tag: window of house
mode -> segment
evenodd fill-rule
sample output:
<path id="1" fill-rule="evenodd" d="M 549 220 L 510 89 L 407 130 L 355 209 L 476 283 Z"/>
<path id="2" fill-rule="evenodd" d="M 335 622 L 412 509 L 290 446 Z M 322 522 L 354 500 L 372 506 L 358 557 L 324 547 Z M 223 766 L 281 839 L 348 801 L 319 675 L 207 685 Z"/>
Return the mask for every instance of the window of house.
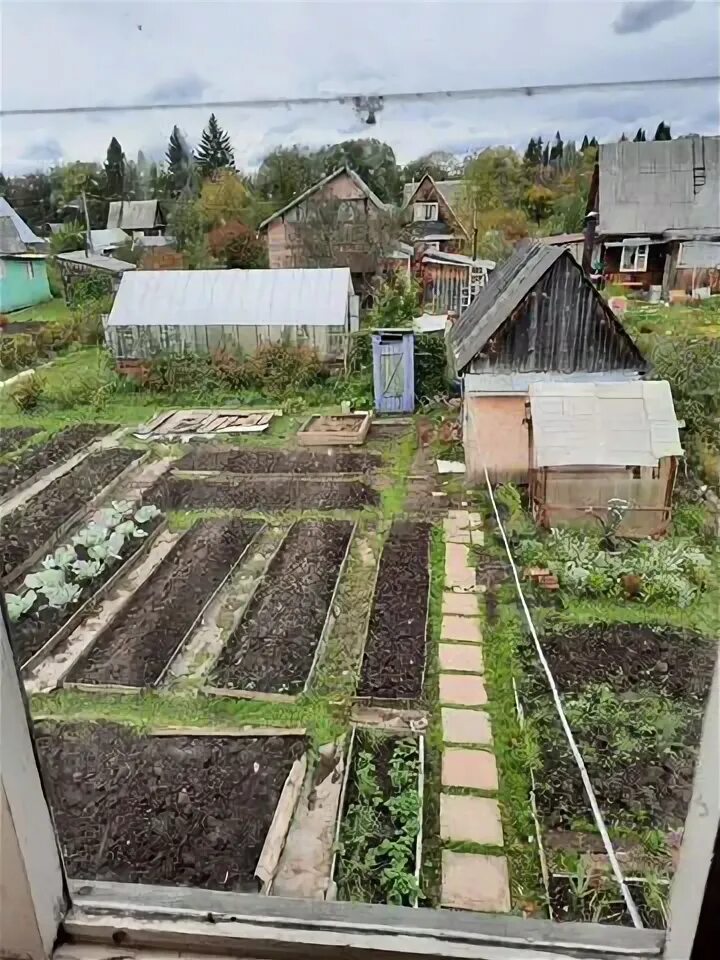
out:
<path id="1" fill-rule="evenodd" d="M 645 244 L 635 245 L 626 244 L 622 247 L 620 267 L 620 271 L 631 272 L 641 272 L 647 269 L 649 245 Z"/>
<path id="2" fill-rule="evenodd" d="M 414 210 L 413 217 L 414 221 L 433 221 L 438 219 L 438 202 L 416 202 L 414 205 Z"/>
<path id="3" fill-rule="evenodd" d="M 28 279 L 33 279 L 35 275 L 34 264 L 30 261 L 26 261 L 26 270 Z"/>

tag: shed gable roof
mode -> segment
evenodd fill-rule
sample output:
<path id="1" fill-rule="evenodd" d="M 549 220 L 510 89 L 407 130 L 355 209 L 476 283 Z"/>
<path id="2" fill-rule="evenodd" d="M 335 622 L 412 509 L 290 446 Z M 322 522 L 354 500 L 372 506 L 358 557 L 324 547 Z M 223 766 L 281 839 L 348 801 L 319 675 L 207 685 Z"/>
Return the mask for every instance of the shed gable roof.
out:
<path id="1" fill-rule="evenodd" d="M 385 211 L 391 209 L 393 205 L 384 203 L 370 188 L 360 176 L 353 170 L 346 165 L 336 169 L 293 199 L 287 204 L 260 223 L 258 230 L 265 228 L 268 224 L 282 216 L 320 190 L 339 176 L 344 174 L 348 176 L 377 209 Z"/>
<path id="2" fill-rule="evenodd" d="M 17 213 L 5 197 L 0 197 L 0 217 L 6 218 L 10 218 L 21 241 L 25 244 L 43 244 L 44 241 L 36 235 L 23 219 Z"/>
<path id="3" fill-rule="evenodd" d="M 113 201 L 109 204 L 107 224 L 107 228 L 136 229 L 151 229 L 155 227 L 159 218 L 159 202 L 156 198 L 149 200 Z"/>
<path id="4" fill-rule="evenodd" d="M 434 228 L 434 232 L 438 232 L 438 227 L 449 221 L 458 227 L 463 234 L 467 237 L 467 232 L 457 212 L 457 207 L 462 199 L 462 191 L 465 186 L 465 181 L 435 181 L 429 173 L 425 173 L 419 182 L 404 186 L 404 196 L 403 209 L 407 208 L 417 200 L 421 202 L 437 202 L 439 209 L 439 221 L 431 224 Z M 409 225 L 414 228 L 423 228 L 423 221 L 418 221 Z"/>
<path id="5" fill-rule="evenodd" d="M 26 252 L 27 246 L 21 239 L 15 224 L 9 216 L 0 215 L 0 254 L 16 254 Z"/>

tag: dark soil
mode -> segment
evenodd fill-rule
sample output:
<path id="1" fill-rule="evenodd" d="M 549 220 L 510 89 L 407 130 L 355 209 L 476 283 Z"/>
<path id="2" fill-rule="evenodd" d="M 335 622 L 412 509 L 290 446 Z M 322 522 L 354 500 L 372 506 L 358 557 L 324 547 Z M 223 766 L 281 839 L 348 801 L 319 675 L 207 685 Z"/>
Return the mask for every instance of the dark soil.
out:
<path id="1" fill-rule="evenodd" d="M 300 737 L 143 737 L 118 724 L 60 725 L 45 722 L 36 724 L 36 741 L 49 783 L 53 811 L 68 874 L 79 879 L 185 886 L 241 892 L 258 892 L 254 873 L 283 785 L 293 763 L 306 749 Z"/>
<path id="2" fill-rule="evenodd" d="M 40 609 L 33 609 L 29 614 L 12 626 L 11 634 L 12 646 L 21 665 L 37 652 L 76 612 L 81 606 L 100 590 L 105 583 L 111 578 L 119 567 L 137 553 L 145 545 L 145 538 L 128 538 L 124 544 L 120 554 L 120 558 L 105 566 L 100 576 L 85 584 L 76 602 L 70 606 L 58 609 L 47 606 Z M 141 527 L 148 535 L 162 522 L 162 518 L 158 517 Z M 89 559 L 83 547 L 75 547 L 79 559 Z"/>
<path id="3" fill-rule="evenodd" d="M 315 509 L 346 509 L 377 505 L 380 499 L 377 491 L 359 481 L 256 478 L 237 481 L 192 480 L 169 476 L 161 478 L 146 494 L 145 501 L 166 509 L 200 509 L 213 508 L 256 510 Z"/>
<path id="4" fill-rule="evenodd" d="M 366 645 L 357 695 L 363 697 L 401 699 L 418 698 L 422 692 L 426 652 L 426 627 L 429 584 L 429 556 L 430 526 L 424 522 L 394 521 L 381 556 Z"/>
<path id="5" fill-rule="evenodd" d="M 54 467 L 68 459 L 88 444 L 117 428 L 114 424 L 78 424 L 54 435 L 46 443 L 31 449 L 12 461 L 0 465 L 0 495 L 5 495 L 16 486 L 29 480 L 39 471 Z"/>
<path id="6" fill-rule="evenodd" d="M 216 449 L 201 447 L 190 452 L 174 465 L 179 470 L 222 471 L 243 474 L 354 474 L 367 472 L 381 467 L 382 459 L 378 454 L 366 452 L 350 452 L 329 448 L 324 452 L 306 451 L 285 451 L 266 449 Z"/>
<path id="7" fill-rule="evenodd" d="M 542 640 L 544 650 L 560 689 L 567 691 L 577 690 L 588 682 L 608 682 L 615 691 L 629 691 L 639 688 L 650 689 L 675 697 L 705 699 L 709 689 L 715 658 L 715 642 L 689 631 L 628 624 L 595 624 L 590 626 L 575 627 L 565 632 L 545 634 Z"/>
<path id="8" fill-rule="evenodd" d="M 590 922 L 611 924 L 632 927 L 633 923 L 620 888 L 611 876 L 596 876 L 589 883 L 589 888 L 585 896 L 578 896 L 571 887 L 570 878 L 552 875 L 549 883 L 550 901 L 553 912 L 554 919 L 560 922 Z M 656 904 L 649 902 L 646 883 L 629 881 L 627 885 L 644 925 L 652 929 L 665 929 L 665 920 L 663 914 Z"/>
<path id="9" fill-rule="evenodd" d="M 55 480 L 3 520 L 2 543 L 0 547 L 0 570 L 4 576 L 29 557 L 52 537 L 57 528 L 67 521 L 133 462 L 138 460 L 142 455 L 140 451 L 121 448 L 115 448 L 98 451 L 90 455 L 66 474 Z"/>
<path id="10" fill-rule="evenodd" d="M 212 676 L 211 685 L 227 688 L 294 694 L 301 692 L 308 675 L 325 622 L 333 592 L 353 528 L 349 521 L 324 521 L 309 520 L 297 522 L 290 531 L 256 591 L 246 614 L 224 648 Z"/>
<path id="11" fill-rule="evenodd" d="M 119 617 L 102 632 L 86 656 L 70 673 L 69 681 L 147 687 L 155 682 L 200 613 L 204 605 L 245 551 L 262 524 L 251 520 L 208 520 L 199 522 L 178 541 L 153 574 L 135 593 Z"/>
<path id="12" fill-rule="evenodd" d="M 24 445 L 29 438 L 40 432 L 40 428 L 24 427 L 17 427 L 13 428 L 4 428 L 0 434 L 0 456 L 13 451 Z"/>

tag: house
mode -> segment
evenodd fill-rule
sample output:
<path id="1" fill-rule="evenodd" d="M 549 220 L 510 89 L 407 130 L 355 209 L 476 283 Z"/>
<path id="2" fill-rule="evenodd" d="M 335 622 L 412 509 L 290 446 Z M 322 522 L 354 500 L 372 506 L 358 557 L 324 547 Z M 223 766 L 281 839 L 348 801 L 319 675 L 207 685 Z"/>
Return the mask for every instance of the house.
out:
<path id="1" fill-rule="evenodd" d="M 342 360 L 348 347 L 348 333 L 359 328 L 358 299 L 355 295 L 349 268 L 260 270 L 259 269 L 138 271 L 124 275 L 106 324 L 106 341 L 121 370 L 129 372 L 141 362 L 159 354 L 197 353 L 206 354 L 225 349 L 252 354 L 263 344 L 282 342 L 316 349 L 322 361 Z"/>
<path id="2" fill-rule="evenodd" d="M 52 299 L 47 274 L 47 257 L 44 243 L 18 215 L 5 198 L 0 197 L 0 313 L 6 313 L 44 302 Z"/>
<path id="3" fill-rule="evenodd" d="M 464 198 L 465 182 L 461 180 L 435 181 L 427 172 L 419 181 L 405 184 L 403 190 L 404 238 L 418 249 L 457 253 L 471 238 L 460 217 Z"/>
<path id="4" fill-rule="evenodd" d="M 654 286 L 654 295 L 668 297 L 671 290 L 680 289 L 688 293 L 703 287 L 720 294 L 720 137 L 692 136 L 669 141 L 623 142 L 600 146 L 596 197 L 591 193 L 589 207 L 599 213 L 597 231 L 603 245 L 604 275 L 608 281 L 631 289 L 648 291 Z"/>
<path id="5" fill-rule="evenodd" d="M 529 495 L 535 519 L 544 527 L 587 524 L 606 517 L 608 502 L 613 499 L 625 501 L 629 506 L 618 529 L 619 535 L 633 537 L 661 536 L 666 533 L 671 517 L 672 496 L 679 457 L 683 455 L 669 383 L 663 381 L 580 383 L 536 382 L 529 385 L 529 433 L 530 455 Z"/>
<path id="6" fill-rule="evenodd" d="M 166 226 L 166 218 L 159 200 L 135 200 L 113 201 L 109 204 L 107 223 L 107 229 L 119 228 L 130 233 L 133 237 L 139 234 L 147 236 L 158 236 L 164 233 Z"/>
<path id="7" fill-rule="evenodd" d="M 117 249 L 131 242 L 131 236 L 119 227 L 104 229 L 96 229 L 90 231 L 90 245 L 95 253 L 104 254 Z"/>
<path id="8" fill-rule="evenodd" d="M 136 265 L 116 258 L 96 253 L 89 253 L 84 250 L 56 254 L 55 259 L 59 267 L 66 301 L 72 304 L 73 296 L 73 288 L 77 282 L 93 276 L 105 279 L 108 292 L 114 292 L 118 289 L 123 273 L 136 270 Z"/>
<path id="9" fill-rule="evenodd" d="M 415 274 L 420 283 L 423 309 L 432 313 L 444 313 L 453 312 L 458 316 L 474 299 L 488 281 L 489 272 L 495 268 L 495 262 L 488 260 L 476 260 L 464 255 L 423 248 L 414 262 Z"/>
<path id="10" fill-rule="evenodd" d="M 648 370 L 646 361 L 607 304 L 572 255 L 561 247 L 545 245 L 536 241 L 522 243 L 505 263 L 491 274 L 487 284 L 447 332 L 448 344 L 456 374 L 463 379 L 463 426 L 467 480 L 473 483 L 484 482 L 484 468 L 495 481 L 528 482 L 528 440 L 525 409 L 530 384 L 538 381 L 581 382 L 623 382 L 639 378 Z"/>

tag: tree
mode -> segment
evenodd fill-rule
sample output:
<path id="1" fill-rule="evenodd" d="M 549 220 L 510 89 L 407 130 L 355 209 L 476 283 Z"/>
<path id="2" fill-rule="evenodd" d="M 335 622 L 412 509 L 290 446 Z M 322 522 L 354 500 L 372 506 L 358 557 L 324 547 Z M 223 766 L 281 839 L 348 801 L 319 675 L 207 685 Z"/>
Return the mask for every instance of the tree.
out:
<path id="1" fill-rule="evenodd" d="M 401 184 L 418 182 L 426 172 L 435 180 L 441 180 L 460 179 L 463 174 L 463 164 L 455 155 L 446 151 L 434 151 L 410 162 L 399 172 Z"/>
<path id="2" fill-rule="evenodd" d="M 543 150 L 542 155 L 542 167 L 548 167 L 550 163 L 550 147 L 549 143 L 546 143 Z"/>
<path id="3" fill-rule="evenodd" d="M 653 139 L 656 141 L 667 141 L 672 139 L 670 125 L 665 123 L 664 121 L 661 121 L 657 128 Z"/>
<path id="4" fill-rule="evenodd" d="M 248 222 L 251 218 L 251 202 L 249 188 L 234 171 L 222 170 L 212 179 L 203 182 L 199 199 L 199 211 L 207 226 L 212 227 L 221 226 L 234 221 Z"/>
<path id="5" fill-rule="evenodd" d="M 220 126 L 214 113 L 211 113 L 208 123 L 203 131 L 197 153 L 196 162 L 204 176 L 210 176 L 217 171 L 223 169 L 229 169 L 234 170 L 234 153 L 229 136 Z"/>
<path id="6" fill-rule="evenodd" d="M 582 141 L 581 148 L 581 152 L 585 152 L 588 148 L 590 146 L 587 134 L 585 134 Z"/>
<path id="7" fill-rule="evenodd" d="M 194 155 L 180 129 L 175 124 L 170 137 L 166 157 L 172 193 L 176 197 L 182 193 L 192 192 L 194 185 Z"/>
<path id="8" fill-rule="evenodd" d="M 316 155 L 311 155 L 305 148 L 295 145 L 288 148 L 278 148 L 266 156 L 260 166 L 255 179 L 255 187 L 261 197 L 272 203 L 273 209 L 279 209 L 287 205 L 290 201 L 313 185 L 322 176 Z"/>
<path id="9" fill-rule="evenodd" d="M 105 178 L 105 192 L 108 200 L 118 200 L 124 198 L 125 176 L 125 157 L 120 142 L 113 136 L 107 150 L 104 168 Z"/>
<path id="10" fill-rule="evenodd" d="M 466 187 L 465 196 L 466 220 L 471 223 L 474 214 L 490 211 L 520 207 L 526 185 L 525 173 L 521 159 L 513 149 L 505 147 L 497 147 L 484 150 L 468 161 L 465 174 Z"/>
<path id="11" fill-rule="evenodd" d="M 401 197 L 401 186 L 399 172 L 394 152 L 389 145 L 376 139 L 346 140 L 337 144 L 325 147 L 318 151 L 318 160 L 325 176 L 345 164 L 360 176 L 363 180 L 380 199 L 387 202 L 398 202 Z"/>
<path id="12" fill-rule="evenodd" d="M 86 230 L 84 224 L 78 221 L 64 224 L 59 231 L 51 235 L 49 243 L 50 249 L 53 255 L 81 250 L 85 248 L 86 238 Z"/>
<path id="13" fill-rule="evenodd" d="M 55 199 L 52 178 L 47 174 L 39 172 L 22 176 L 6 178 L 4 186 L 3 194 L 19 215 L 32 229 L 40 229 L 48 222 L 55 219 Z"/>
<path id="14" fill-rule="evenodd" d="M 625 142 L 629 139 L 628 138 L 624 131 L 623 132 L 621 135 L 619 142 Z"/>
<path id="15" fill-rule="evenodd" d="M 199 207 L 198 201 L 192 200 L 186 192 L 178 200 L 169 218 L 168 227 L 168 232 L 176 238 L 177 249 L 183 253 L 187 269 L 204 269 L 215 265 L 210 252 Z"/>
<path id="16" fill-rule="evenodd" d="M 593 136 L 590 142 L 589 146 L 592 148 L 598 148 L 599 145 L 597 140 L 595 136 Z"/>
<path id="17" fill-rule="evenodd" d="M 646 133 L 644 129 L 640 127 L 637 132 L 634 138 L 634 142 L 646 142 Z"/>
<path id="18" fill-rule="evenodd" d="M 530 166 L 538 166 L 542 159 L 542 138 L 530 138 L 523 158 L 526 164 Z"/>
<path id="19" fill-rule="evenodd" d="M 563 150 L 564 144 L 559 132 L 557 131 L 554 143 L 550 150 L 549 157 L 549 162 L 551 163 L 555 162 L 558 167 L 563 156 Z"/>
<path id="20" fill-rule="evenodd" d="M 221 226 L 216 227 L 208 234 L 208 242 L 211 254 L 228 268 L 237 268 L 246 269 L 267 267 L 267 251 L 264 243 L 257 238 L 255 231 L 239 221 L 233 221 Z"/>
<path id="21" fill-rule="evenodd" d="M 82 194 L 85 193 L 89 218 L 93 228 L 105 228 L 107 221 L 107 203 L 102 197 L 104 181 L 104 172 L 98 164 L 78 161 L 57 167 L 50 174 L 53 187 L 53 198 L 57 209 L 64 221 L 84 218 L 84 210 L 82 204 Z"/>
<path id="22" fill-rule="evenodd" d="M 552 208 L 554 197 L 553 191 L 544 185 L 534 184 L 525 193 L 524 204 L 529 214 L 538 224 L 547 217 Z"/>

